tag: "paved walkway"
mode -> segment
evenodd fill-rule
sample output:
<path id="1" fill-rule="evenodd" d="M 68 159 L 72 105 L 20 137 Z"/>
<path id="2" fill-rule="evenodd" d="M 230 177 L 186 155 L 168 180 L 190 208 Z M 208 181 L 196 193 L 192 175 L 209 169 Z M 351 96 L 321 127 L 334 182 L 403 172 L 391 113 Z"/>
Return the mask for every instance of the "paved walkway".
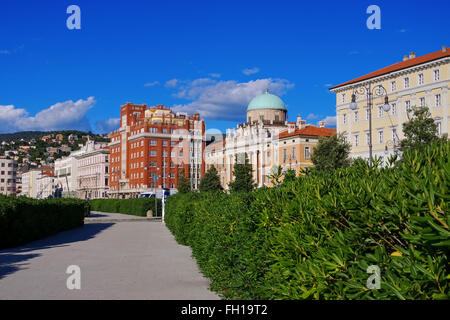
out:
<path id="1" fill-rule="evenodd" d="M 216 294 L 208 290 L 209 281 L 201 275 L 188 247 L 178 245 L 171 234 L 162 223 L 138 217 L 130 217 L 136 221 L 129 221 L 129 215 L 94 213 L 89 220 L 98 219 L 87 223 L 82 227 L 68 231 L 12 249 L 0 250 L 0 299 L 175 299 L 220 299 Z M 66 285 L 67 277 L 66 270 L 69 265 L 78 265 L 81 270 L 81 290 L 69 290 Z M 114 218 L 114 222 L 107 222 Z"/>

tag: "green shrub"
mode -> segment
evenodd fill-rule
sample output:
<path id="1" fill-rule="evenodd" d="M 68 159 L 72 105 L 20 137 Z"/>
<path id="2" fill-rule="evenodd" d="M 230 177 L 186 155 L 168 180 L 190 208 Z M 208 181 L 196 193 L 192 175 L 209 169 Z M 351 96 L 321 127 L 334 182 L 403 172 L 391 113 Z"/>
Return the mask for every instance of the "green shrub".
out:
<path id="1" fill-rule="evenodd" d="M 84 225 L 84 217 L 89 215 L 89 205 L 86 201 L 77 199 L 52 199 L 38 200 L 24 197 L 0 196 L 0 248 L 4 248 L 16 246 L 35 240 L 40 239 L 55 233 L 80 226 Z"/>
<path id="2" fill-rule="evenodd" d="M 161 199 L 157 199 L 157 213 L 155 207 L 155 198 L 138 198 L 136 199 L 94 199 L 90 201 L 92 211 L 108 212 L 113 213 L 119 213 L 140 216 L 146 216 L 148 210 L 152 210 L 154 216 L 161 216 L 162 212 L 162 206 Z"/>
<path id="3" fill-rule="evenodd" d="M 261 188 L 253 192 L 224 194 L 200 193 L 177 194 L 169 198 L 166 205 L 166 224 L 179 242 L 190 246 L 202 272 L 211 279 L 211 288 L 232 299 L 449 299 L 449 267 L 450 231 L 449 227 L 450 143 L 429 145 L 425 150 L 405 152 L 402 160 L 392 167 L 369 167 L 367 163 L 358 161 L 350 167 L 327 171 L 314 171 L 278 188 Z M 381 268 L 381 289 L 372 291 L 365 286 L 368 278 L 367 268 L 372 264 Z"/>

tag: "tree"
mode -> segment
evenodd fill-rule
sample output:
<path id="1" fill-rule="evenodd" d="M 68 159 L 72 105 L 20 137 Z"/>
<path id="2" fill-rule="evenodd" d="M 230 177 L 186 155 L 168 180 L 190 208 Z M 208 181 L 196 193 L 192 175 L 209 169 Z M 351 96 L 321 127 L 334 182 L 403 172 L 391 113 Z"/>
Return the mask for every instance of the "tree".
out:
<path id="1" fill-rule="evenodd" d="M 284 175 L 283 184 L 287 184 L 296 181 L 297 177 L 296 175 L 296 171 L 293 169 L 288 169 Z"/>
<path id="2" fill-rule="evenodd" d="M 419 148 L 430 143 L 440 141 L 441 139 L 438 135 L 438 126 L 431 117 L 428 107 L 413 107 L 413 117 L 408 121 L 403 124 L 403 132 L 405 137 L 400 143 L 400 148 L 403 152 L 408 149 L 414 149 Z"/>
<path id="3" fill-rule="evenodd" d="M 200 183 L 199 188 L 201 192 L 213 191 L 217 191 L 222 190 L 222 188 L 220 182 L 220 178 L 216 169 L 214 165 L 212 165 L 208 170 L 203 178 L 201 179 Z"/>
<path id="4" fill-rule="evenodd" d="M 329 137 L 319 137 L 319 142 L 314 148 L 311 157 L 312 162 L 317 170 L 331 170 L 344 167 L 349 166 L 350 162 L 349 158 L 350 148 L 351 148 L 350 144 L 345 141 L 343 136 L 340 134 Z"/>
<path id="5" fill-rule="evenodd" d="M 276 187 L 280 185 L 281 184 L 282 172 L 282 167 L 280 166 L 273 166 L 271 170 L 271 174 L 267 176 L 270 180 L 272 185 Z"/>
<path id="6" fill-rule="evenodd" d="M 178 178 L 178 186 L 177 188 L 179 193 L 187 193 L 191 191 L 191 185 L 190 180 L 186 177 L 184 167 L 180 172 Z"/>
<path id="7" fill-rule="evenodd" d="M 249 161 L 246 152 L 244 155 L 244 160 L 242 164 L 242 161 L 238 162 L 238 156 L 236 156 L 235 161 L 233 172 L 234 179 L 229 185 L 231 192 L 249 192 L 255 188 L 255 186 L 252 175 L 252 167 Z"/>

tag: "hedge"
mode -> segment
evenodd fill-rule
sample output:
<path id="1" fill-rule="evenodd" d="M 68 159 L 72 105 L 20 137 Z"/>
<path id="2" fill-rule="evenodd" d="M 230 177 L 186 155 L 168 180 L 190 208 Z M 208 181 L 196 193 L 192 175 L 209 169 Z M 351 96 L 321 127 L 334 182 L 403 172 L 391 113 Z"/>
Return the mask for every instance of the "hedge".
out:
<path id="1" fill-rule="evenodd" d="M 89 215 L 89 205 L 86 201 L 77 199 L 51 199 L 39 200 L 23 197 L 4 196 L 0 195 L 0 248 L 14 247 L 35 240 L 69 229 L 84 225 L 84 217 Z"/>
<path id="2" fill-rule="evenodd" d="M 204 275 L 211 279 L 211 288 L 230 299 L 449 299 L 449 271 L 450 231 L 449 226 L 450 142 L 437 145 L 431 145 L 421 150 L 405 152 L 401 161 L 389 167 L 371 166 L 359 160 L 352 167 L 331 171 L 313 172 L 279 188 L 262 188 L 250 193 L 199 193 L 177 194 L 167 199 L 165 222 L 180 244 L 189 245 Z M 381 289 L 369 290 L 366 285 L 369 275 L 366 268 L 375 264 L 381 269 Z"/>
<path id="3" fill-rule="evenodd" d="M 95 199 L 90 201 L 91 206 L 91 210 L 95 211 L 126 214 L 140 216 L 146 216 L 148 210 L 152 210 L 154 216 L 161 216 L 162 210 L 162 206 L 161 199 L 157 199 L 157 214 L 155 208 L 155 198 L 137 198 L 133 199 Z"/>

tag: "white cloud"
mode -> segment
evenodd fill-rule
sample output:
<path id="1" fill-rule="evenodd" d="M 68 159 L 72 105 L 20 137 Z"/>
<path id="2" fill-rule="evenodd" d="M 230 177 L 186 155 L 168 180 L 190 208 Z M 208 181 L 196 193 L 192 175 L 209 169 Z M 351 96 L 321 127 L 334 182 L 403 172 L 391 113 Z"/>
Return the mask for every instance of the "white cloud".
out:
<path id="1" fill-rule="evenodd" d="M 258 95 L 263 93 L 267 88 L 274 94 L 281 96 L 289 89 L 295 85 L 284 79 L 275 79 L 269 78 L 253 80 L 248 82 L 241 83 L 234 80 L 222 81 L 213 80 L 213 79 L 202 78 L 190 82 L 184 81 L 178 89 L 179 90 L 174 96 L 194 101 L 189 103 L 177 105 L 173 107 L 175 111 L 181 111 L 191 113 L 200 113 L 203 118 L 214 120 L 221 120 L 240 121 L 244 119 L 246 108 L 251 99 Z"/>
<path id="2" fill-rule="evenodd" d="M 307 115 L 306 119 L 309 120 L 314 120 L 320 117 L 318 116 L 320 115 L 318 115 L 311 113 Z"/>
<path id="3" fill-rule="evenodd" d="M 7 55 L 11 53 L 9 50 L 0 50 L 0 54 L 2 54 Z"/>
<path id="4" fill-rule="evenodd" d="M 75 102 L 71 100 L 57 103 L 39 112 L 34 116 L 30 116 L 26 110 L 21 108 L 16 108 L 12 105 L 0 106 L 0 132 L 7 132 L 35 130 L 46 131 L 54 130 L 75 129 L 87 131 L 92 130 L 89 121 L 85 115 L 96 103 L 94 97 L 90 97 L 85 100 L 81 99 Z"/>
<path id="5" fill-rule="evenodd" d="M 178 85 L 179 81 L 178 79 L 172 79 L 168 81 L 165 84 L 166 87 L 170 88 L 174 88 Z"/>
<path id="6" fill-rule="evenodd" d="M 120 127 L 120 118 L 112 118 L 108 119 L 99 121 L 96 122 L 96 126 L 97 130 L 104 133 L 108 133 L 117 129 Z"/>
<path id="7" fill-rule="evenodd" d="M 220 78 L 221 76 L 221 74 L 217 73 L 210 73 L 209 76 L 213 78 Z"/>
<path id="8" fill-rule="evenodd" d="M 336 116 L 326 116 L 328 117 L 324 117 L 326 118 L 322 120 L 325 121 L 325 125 L 329 127 L 335 127 L 336 125 Z"/>
<path id="9" fill-rule="evenodd" d="M 327 87 L 332 87 L 333 85 L 329 83 L 328 83 L 323 86 Z"/>
<path id="10" fill-rule="evenodd" d="M 154 82 L 149 82 L 143 85 L 146 87 L 152 87 L 160 84 L 159 81 L 152 81 Z"/>
<path id="11" fill-rule="evenodd" d="M 404 33 L 408 31 L 405 29 L 400 29 L 399 31 L 400 33 Z"/>
<path id="12" fill-rule="evenodd" d="M 259 72 L 259 68 L 255 67 L 253 68 L 247 68 L 242 71 L 242 73 L 246 75 L 250 75 L 255 74 Z"/>

